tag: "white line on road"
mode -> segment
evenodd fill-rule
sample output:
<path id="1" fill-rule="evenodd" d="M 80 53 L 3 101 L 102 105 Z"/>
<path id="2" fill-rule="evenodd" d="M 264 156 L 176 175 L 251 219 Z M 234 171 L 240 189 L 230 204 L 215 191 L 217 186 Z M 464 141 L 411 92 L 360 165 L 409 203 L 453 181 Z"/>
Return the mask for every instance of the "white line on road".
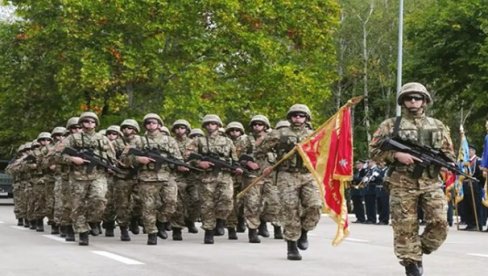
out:
<path id="1" fill-rule="evenodd" d="M 1 221 L 0 220 L 0 224 L 3 224 L 5 222 Z"/>
<path id="2" fill-rule="evenodd" d="M 144 263 L 131 259 L 118 255 L 109 252 L 103 251 L 92 251 L 93 253 L 112 259 L 121 262 L 125 264 L 132 265 L 139 265 L 144 264 Z"/>
<path id="3" fill-rule="evenodd" d="M 357 242 L 365 243 L 369 243 L 371 241 L 367 240 L 360 239 L 350 238 L 345 238 L 346 241 Z"/>
<path id="4" fill-rule="evenodd" d="M 471 253 L 466 254 L 472 256 L 483 257 L 488 258 L 488 254 L 485 254 Z"/>
<path id="5" fill-rule="evenodd" d="M 20 230 L 28 230 L 30 229 L 22 226 L 11 226 L 12 228 Z"/>
<path id="6" fill-rule="evenodd" d="M 59 236 L 49 235 L 43 235 L 44 237 L 60 242 L 67 243 L 65 239 L 66 238 L 57 237 Z"/>

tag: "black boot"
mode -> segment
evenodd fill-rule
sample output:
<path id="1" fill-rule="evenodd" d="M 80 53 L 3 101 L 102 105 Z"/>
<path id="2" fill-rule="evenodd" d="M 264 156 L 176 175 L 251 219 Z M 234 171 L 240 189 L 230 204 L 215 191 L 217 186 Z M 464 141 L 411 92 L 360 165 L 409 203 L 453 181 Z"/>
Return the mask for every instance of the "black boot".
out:
<path id="1" fill-rule="evenodd" d="M 83 232 L 79 234 L 79 245 L 81 246 L 85 246 L 89 245 L 89 232 L 87 231 L 88 232 Z"/>
<path id="2" fill-rule="evenodd" d="M 22 218 L 19 218 L 18 221 L 17 226 L 23 226 L 24 224 L 23 220 L 24 221 Z"/>
<path id="3" fill-rule="evenodd" d="M 205 230 L 204 243 L 205 244 L 214 244 L 214 230 Z"/>
<path id="4" fill-rule="evenodd" d="M 419 270 L 419 268 L 415 262 L 408 262 L 405 266 L 405 272 L 407 276 L 420 276 L 422 275 Z"/>
<path id="5" fill-rule="evenodd" d="M 157 235 L 158 236 L 163 239 L 167 239 L 168 237 L 168 235 L 165 229 L 165 223 L 157 221 L 157 226 L 158 230 Z"/>
<path id="6" fill-rule="evenodd" d="M 216 226 L 214 230 L 215 231 L 214 235 L 217 236 L 223 236 L 225 233 L 225 220 L 221 219 L 217 219 L 216 222 Z"/>
<path id="7" fill-rule="evenodd" d="M 105 237 L 114 237 L 114 232 L 115 222 L 111 221 L 107 221 L 107 222 L 104 221 L 102 226 L 105 228 Z"/>
<path id="8" fill-rule="evenodd" d="M 302 250 L 304 250 L 308 249 L 309 244 L 308 241 L 307 233 L 308 231 L 302 229 L 302 233 L 297 243 L 298 248 Z"/>
<path id="9" fill-rule="evenodd" d="M 236 228 L 231 227 L 227 228 L 228 230 L 228 239 L 231 240 L 237 240 L 238 238 L 236 230 Z"/>
<path id="10" fill-rule="evenodd" d="M 60 228 L 60 237 L 65 238 L 66 236 L 66 227 L 65 225 L 61 225 Z"/>
<path id="11" fill-rule="evenodd" d="M 44 228 L 43 219 L 38 219 L 37 222 L 36 231 L 39 232 L 44 232 Z"/>
<path id="12" fill-rule="evenodd" d="M 265 237 L 269 237 L 270 236 L 269 232 L 267 228 L 267 225 L 265 221 L 261 221 L 261 225 L 260 223 L 258 230 L 258 235 Z"/>
<path id="13" fill-rule="evenodd" d="M 245 232 L 246 228 L 245 221 L 244 217 L 240 217 L 242 216 L 238 217 L 238 221 L 236 231 L 240 233 L 241 233 Z"/>
<path id="14" fill-rule="evenodd" d="M 139 226 L 138 219 L 132 219 L 130 223 L 129 229 L 134 235 L 138 235 L 140 232 Z"/>
<path id="15" fill-rule="evenodd" d="M 73 225 L 67 225 L 66 228 L 66 236 L 65 241 L 69 241 L 74 242 L 75 240 L 75 235 L 74 230 L 72 226 Z"/>
<path id="16" fill-rule="evenodd" d="M 148 245 L 157 245 L 157 233 L 150 233 L 152 234 L 148 234 L 147 246 Z"/>
<path id="17" fill-rule="evenodd" d="M 258 232 L 257 229 L 248 229 L 248 233 L 249 243 L 259 243 L 261 242 L 258 236 Z"/>
<path id="18" fill-rule="evenodd" d="M 30 228 L 30 225 L 29 220 L 25 219 L 24 222 L 24 227 L 26 228 Z"/>
<path id="19" fill-rule="evenodd" d="M 282 230 L 280 226 L 273 226 L 274 228 L 274 239 L 283 239 L 283 237 Z"/>
<path id="20" fill-rule="evenodd" d="M 302 258 L 302 257 L 299 252 L 297 246 L 297 242 L 295 241 L 287 241 L 287 259 L 290 260 L 301 260 Z"/>
<path id="21" fill-rule="evenodd" d="M 55 223 L 52 223 L 51 226 L 51 234 L 55 235 L 58 234 L 59 234 L 59 225 Z"/>
<path id="22" fill-rule="evenodd" d="M 29 229 L 34 230 L 36 230 L 37 226 L 37 220 L 32 220 L 30 221 L 30 225 Z"/>
<path id="23" fill-rule="evenodd" d="M 179 241 L 183 240 L 182 236 L 182 232 L 181 230 L 183 229 L 174 227 L 172 229 L 172 239 L 175 241 Z"/>
<path id="24" fill-rule="evenodd" d="M 98 224 L 97 222 L 90 222 L 89 225 L 91 229 L 90 232 L 90 234 L 94 236 L 98 236 L 100 233 L 99 229 Z"/>
<path id="25" fill-rule="evenodd" d="M 190 220 L 187 220 L 186 223 L 187 229 L 188 227 L 188 232 L 191 233 L 198 233 L 198 231 L 197 227 L 196 227 L 194 222 Z"/>
<path id="26" fill-rule="evenodd" d="M 120 236 L 121 241 L 130 241 L 131 239 L 129 235 L 129 232 L 127 227 L 120 227 L 121 234 L 121 238 Z"/>

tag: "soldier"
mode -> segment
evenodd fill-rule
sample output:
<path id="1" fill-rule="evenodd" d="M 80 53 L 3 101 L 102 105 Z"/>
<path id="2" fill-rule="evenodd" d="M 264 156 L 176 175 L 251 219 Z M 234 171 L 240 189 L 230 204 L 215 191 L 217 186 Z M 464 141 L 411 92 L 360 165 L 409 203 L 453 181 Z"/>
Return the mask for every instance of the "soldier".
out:
<path id="1" fill-rule="evenodd" d="M 137 121 L 133 119 L 126 119 L 121 123 L 120 127 L 122 134 L 120 138 L 115 140 L 114 145 L 116 156 L 119 161 L 118 167 L 125 173 L 115 175 L 114 196 L 116 219 L 121 232 L 121 241 L 130 241 L 131 239 L 128 232 L 129 228 L 133 234 L 139 234 L 139 220 L 142 219 L 142 203 L 138 192 L 137 181 L 137 168 L 131 168 L 120 161 L 122 153 L 127 147 L 137 147 L 138 144 L 142 144 L 142 139 L 138 134 L 140 131 L 140 127 Z"/>
<path id="2" fill-rule="evenodd" d="M 70 174 L 70 179 L 72 198 L 72 209 L 71 218 L 74 224 L 74 231 L 79 234 L 79 246 L 85 246 L 89 244 L 89 231 L 98 228 L 98 224 L 101 220 L 106 204 L 107 180 L 106 176 L 107 172 L 103 169 L 95 166 L 92 171 L 88 171 L 89 161 L 77 156 L 71 156 L 64 153 L 63 158 L 64 163 L 71 165 Z M 63 148 L 70 147 L 81 152 L 91 152 L 105 159 L 115 159 L 115 154 L 114 149 L 107 137 L 95 132 L 95 128 L 100 124 L 98 116 L 92 112 L 83 112 L 78 119 L 83 131 L 79 133 L 74 133 L 63 140 Z"/>
<path id="3" fill-rule="evenodd" d="M 25 178 L 25 174 L 22 174 L 20 170 L 23 159 L 27 157 L 26 150 L 26 144 L 21 144 L 18 149 L 15 157 L 9 164 L 6 169 L 6 173 L 12 176 L 13 180 L 13 188 L 14 212 L 15 216 L 18 221 L 17 225 L 29 227 L 29 222 L 26 217 L 26 210 L 27 212 L 26 204 L 25 187 L 26 183 Z"/>
<path id="4" fill-rule="evenodd" d="M 183 227 L 187 227 L 189 233 L 198 233 L 198 230 L 195 225 L 195 221 L 199 218 L 200 208 L 200 201 L 198 193 L 198 178 L 195 172 L 188 172 L 186 173 L 181 173 L 177 175 L 176 180 L 178 187 L 178 198 L 176 211 L 172 218 L 171 224 L 172 230 L 173 240 L 182 240 L 182 235 L 181 231 Z M 191 130 L 191 126 L 187 120 L 182 119 L 178 119 L 173 124 L 171 128 L 180 151 L 182 155 L 184 154 L 186 149 L 192 140 L 188 136 Z"/>
<path id="5" fill-rule="evenodd" d="M 388 119 L 381 124 L 375 133 L 370 145 L 370 152 L 373 159 L 379 162 L 385 161 L 389 166 L 389 174 L 387 182 L 390 193 L 390 207 L 394 237 L 394 245 L 395 253 L 401 264 L 405 267 L 406 275 L 422 275 L 423 271 L 422 260 L 422 255 L 430 253 L 438 249 L 447 237 L 447 209 L 445 197 L 441 188 L 442 184 L 438 174 L 439 168 L 430 167 L 424 170 L 422 175 L 418 178 L 414 178 L 412 173 L 415 167 L 415 162 L 422 162 L 419 159 L 407 153 L 392 150 L 386 151 L 380 149 L 380 145 L 385 138 L 392 137 L 440 150 L 446 154 L 454 160 L 454 156 L 449 129 L 439 120 L 426 116 L 425 112 L 428 104 L 432 103 L 432 98 L 426 88 L 420 83 L 413 82 L 403 85 L 397 99 L 397 103 L 403 107 L 403 116 Z M 424 210 L 426 225 L 423 233 L 419 235 L 419 222 L 417 216 L 417 208 L 418 204 Z"/>
<path id="6" fill-rule="evenodd" d="M 214 244 L 214 234 L 220 236 L 224 234 L 225 221 L 233 209 L 233 183 L 230 169 L 217 166 L 215 162 L 218 160 L 231 166 L 237 162 L 237 158 L 235 148 L 232 142 L 229 138 L 222 136 L 219 132 L 219 128 L 223 125 L 219 116 L 212 114 L 204 115 L 202 122 L 202 126 L 207 132 L 207 136 L 195 138 L 187 149 L 186 156 L 190 156 L 190 153 L 196 153 L 205 157 L 210 157 L 216 160 L 214 162 L 203 160 L 192 160 L 192 163 L 206 171 L 201 174 L 201 182 L 199 185 L 199 192 L 201 200 L 201 211 L 202 227 L 205 231 L 204 244 Z M 237 168 L 233 171 L 238 174 L 242 174 L 243 170 L 241 168 Z"/>
<path id="7" fill-rule="evenodd" d="M 261 243 L 258 234 L 258 227 L 260 236 L 269 237 L 269 233 L 266 224 L 267 221 L 274 223 L 274 228 L 275 238 L 282 238 L 281 228 L 279 224 L 278 216 L 280 207 L 277 191 L 272 178 L 270 177 L 264 179 L 262 183 L 253 187 L 244 197 L 244 214 L 249 230 L 248 236 L 250 243 Z M 261 174 L 261 168 L 263 164 L 259 164 L 254 155 L 255 149 L 265 138 L 270 125 L 268 118 L 262 115 L 255 115 L 251 120 L 249 124 L 251 130 L 251 134 L 239 139 L 236 144 L 236 150 L 242 166 L 246 167 L 251 172 L 244 177 L 244 186 L 249 185 L 255 178 Z M 269 160 L 265 160 L 267 163 Z"/>
<path id="8" fill-rule="evenodd" d="M 377 166 L 375 160 L 369 160 L 367 169 L 366 174 L 363 178 L 362 182 L 364 183 L 365 187 L 365 195 L 366 215 L 367 219 L 365 224 L 376 224 L 377 220 L 376 189 L 377 185 L 382 182 L 381 171 Z"/>
<path id="9" fill-rule="evenodd" d="M 238 239 L 237 232 L 245 232 L 245 221 L 243 213 L 244 209 L 243 208 L 242 200 L 237 201 L 236 196 L 241 191 L 242 187 L 242 183 L 243 175 L 233 175 L 233 184 L 234 193 L 233 195 L 234 207 L 231 213 L 228 217 L 226 222 L 228 230 L 229 239 L 235 240 Z M 225 131 L 226 135 L 232 140 L 235 147 L 238 140 L 239 139 L 245 136 L 245 131 L 241 122 L 234 121 L 227 124 Z"/>
<path id="10" fill-rule="evenodd" d="M 297 152 L 295 154 L 280 165 L 276 174 L 276 181 L 281 202 L 282 208 L 282 222 L 284 230 L 284 237 L 287 242 L 287 260 L 299 260 L 303 259 L 297 249 L 306 250 L 308 247 L 308 242 L 307 233 L 315 228 L 320 218 L 320 212 L 322 204 L 318 187 L 309 171 L 304 167 L 303 161 Z M 266 164 L 269 154 L 277 153 L 277 159 L 280 159 L 298 143 L 306 137 L 311 134 L 312 131 L 306 127 L 306 122 L 311 120 L 311 113 L 308 107 L 302 104 L 295 104 L 288 109 L 287 118 L 290 123 L 290 127 L 284 127 L 271 132 L 256 149 L 256 158 Z M 269 160 L 263 171 L 263 175 L 270 175 L 272 171 L 271 164 Z"/>
<path id="11" fill-rule="evenodd" d="M 148 234 L 147 245 L 157 245 L 157 235 L 164 239 L 168 238 L 165 229 L 176 208 L 177 198 L 177 185 L 175 179 L 175 174 L 170 168 L 169 164 L 164 164 L 159 168 L 155 166 L 155 160 L 146 156 L 127 155 L 124 151 L 122 158 L 128 166 L 139 167 L 138 175 L 140 196 L 143 203 L 142 209 L 143 217 L 143 222 L 145 230 Z M 175 139 L 162 133 L 161 129 L 163 122 L 160 116 L 154 113 L 150 113 L 145 115 L 143 120 L 146 131 L 146 135 L 141 139 L 141 143 L 136 142 L 136 147 L 140 149 L 149 150 L 156 152 L 167 157 L 171 157 L 181 161 L 183 160 L 179 149 Z M 183 172 L 189 169 L 178 165 L 177 169 Z"/>
<path id="12" fill-rule="evenodd" d="M 189 135 L 188 135 L 190 139 L 193 139 L 197 137 L 201 137 L 205 136 L 204 132 L 199 128 L 194 128 L 190 131 Z"/>
<path id="13" fill-rule="evenodd" d="M 351 198 L 356 219 L 353 223 L 366 223 L 365 215 L 365 211 L 363 202 L 364 198 L 364 183 L 362 182 L 363 178 L 366 174 L 367 170 L 365 166 L 366 164 L 365 160 L 357 160 L 355 168 L 356 170 L 353 177 L 351 192 Z"/>

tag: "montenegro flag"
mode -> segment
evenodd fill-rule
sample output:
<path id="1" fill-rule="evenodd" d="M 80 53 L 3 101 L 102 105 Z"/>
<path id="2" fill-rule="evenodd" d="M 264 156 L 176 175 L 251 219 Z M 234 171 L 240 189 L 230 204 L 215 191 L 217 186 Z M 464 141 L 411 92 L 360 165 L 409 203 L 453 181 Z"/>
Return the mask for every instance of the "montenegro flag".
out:
<path id="1" fill-rule="evenodd" d="M 324 204 L 324 211 L 337 223 L 338 227 L 337 232 L 332 244 L 337 246 L 348 234 L 348 216 L 345 195 L 346 182 L 351 181 L 353 176 L 353 145 L 351 114 L 351 107 L 360 101 L 363 97 L 358 97 L 352 99 L 335 114 L 306 139 L 297 145 L 298 151 L 302 158 L 305 165 L 315 178 L 320 188 Z"/>

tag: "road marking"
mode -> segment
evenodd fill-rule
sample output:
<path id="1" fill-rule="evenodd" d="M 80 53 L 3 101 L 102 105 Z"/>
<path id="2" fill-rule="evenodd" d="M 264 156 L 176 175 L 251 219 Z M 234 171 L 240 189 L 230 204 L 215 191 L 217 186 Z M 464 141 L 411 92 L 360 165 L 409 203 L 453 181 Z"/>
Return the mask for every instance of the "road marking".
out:
<path id="1" fill-rule="evenodd" d="M 350 238 L 345 238 L 346 241 L 355 242 L 365 243 L 369 243 L 371 241 L 367 240 L 360 239 Z"/>
<path id="2" fill-rule="evenodd" d="M 66 242 L 65 238 L 57 237 L 59 236 L 49 235 L 43 235 L 44 237 L 60 242 L 67 243 L 69 242 Z"/>
<path id="3" fill-rule="evenodd" d="M 132 265 L 140 265 L 144 264 L 144 263 L 128 258 L 118 255 L 109 252 L 103 251 L 92 251 L 93 253 L 112 259 L 121 262 L 125 264 Z"/>
<path id="4" fill-rule="evenodd" d="M 1 221 L 0 220 L 0 224 L 3 224 L 5 222 Z"/>
<path id="5" fill-rule="evenodd" d="M 28 230 L 30 229 L 22 226 L 11 226 L 12 228 L 20 230 Z"/>
<path id="6" fill-rule="evenodd" d="M 472 253 L 468 253 L 467 255 L 479 257 L 483 257 L 488 258 L 488 254 L 484 254 Z"/>

